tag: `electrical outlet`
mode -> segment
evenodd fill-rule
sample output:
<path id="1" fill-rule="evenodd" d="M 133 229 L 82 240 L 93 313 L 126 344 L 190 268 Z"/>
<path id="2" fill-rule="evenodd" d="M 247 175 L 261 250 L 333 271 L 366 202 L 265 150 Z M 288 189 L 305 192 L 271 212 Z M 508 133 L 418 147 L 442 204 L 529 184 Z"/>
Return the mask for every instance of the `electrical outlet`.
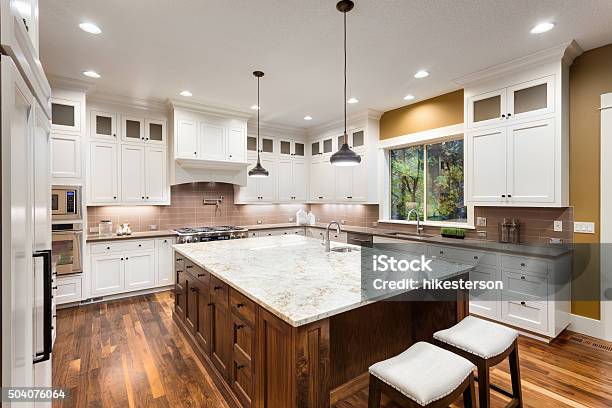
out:
<path id="1" fill-rule="evenodd" d="M 158 230 L 158 226 L 156 224 L 152 224 L 148 226 L 150 231 L 154 231 Z"/>
<path id="2" fill-rule="evenodd" d="M 482 230 L 478 230 L 480 231 L 477 231 L 477 236 L 480 237 L 486 237 L 487 235 L 487 231 Z"/>
<path id="3" fill-rule="evenodd" d="M 563 231 L 563 222 L 560 220 L 555 220 L 553 224 L 554 228 L 554 231 L 559 232 Z"/>
<path id="4" fill-rule="evenodd" d="M 262 224 L 262 220 L 257 220 L 257 224 Z"/>
<path id="5" fill-rule="evenodd" d="M 293 217 L 289 217 L 288 220 L 289 222 L 293 222 L 294 220 L 294 218 Z"/>
<path id="6" fill-rule="evenodd" d="M 574 232 L 577 233 L 583 233 L 594 234 L 595 232 L 595 223 L 593 222 L 574 222 Z"/>
<path id="7" fill-rule="evenodd" d="M 560 238 L 549 238 L 549 243 L 552 244 L 562 244 L 563 242 L 564 241 Z"/>
<path id="8" fill-rule="evenodd" d="M 486 227 L 487 225 L 487 218 L 485 217 L 477 217 L 476 222 L 477 220 L 477 226 Z"/>
<path id="9" fill-rule="evenodd" d="M 98 233 L 99 231 L 99 227 L 90 227 L 89 230 L 90 233 Z"/>

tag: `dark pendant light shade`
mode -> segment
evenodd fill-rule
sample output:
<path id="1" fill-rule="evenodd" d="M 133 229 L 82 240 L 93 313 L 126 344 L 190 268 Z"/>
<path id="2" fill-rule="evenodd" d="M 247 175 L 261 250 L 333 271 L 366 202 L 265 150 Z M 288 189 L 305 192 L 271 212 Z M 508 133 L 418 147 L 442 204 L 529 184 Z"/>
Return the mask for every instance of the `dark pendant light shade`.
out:
<path id="1" fill-rule="evenodd" d="M 259 79 L 265 75 L 262 71 L 254 71 L 253 74 L 257 79 L 257 147 L 257 165 L 248 171 L 248 177 L 259 177 L 261 178 L 269 176 L 269 172 L 261 165 L 260 160 L 260 144 L 259 146 L 260 138 L 259 133 L 260 111 L 260 96 Z"/>
<path id="2" fill-rule="evenodd" d="M 353 151 L 350 148 L 348 144 L 347 123 L 347 111 L 346 107 L 347 101 L 346 95 L 347 83 L 347 63 L 346 30 L 346 13 L 353 9 L 354 3 L 350 0 L 340 0 L 336 6 L 337 10 L 343 13 L 344 23 L 344 141 L 339 150 L 330 157 L 331 164 L 337 166 L 352 166 L 359 165 L 361 161 L 361 157 Z"/>

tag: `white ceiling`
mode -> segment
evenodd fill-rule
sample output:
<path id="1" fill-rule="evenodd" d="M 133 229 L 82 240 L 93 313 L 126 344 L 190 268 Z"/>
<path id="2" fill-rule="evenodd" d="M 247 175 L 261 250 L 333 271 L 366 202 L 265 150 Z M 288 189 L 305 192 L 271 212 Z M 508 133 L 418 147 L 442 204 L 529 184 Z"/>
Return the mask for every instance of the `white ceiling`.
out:
<path id="1" fill-rule="evenodd" d="M 256 83 L 251 71 L 261 68 L 266 74 L 261 83 L 261 120 L 300 127 L 317 125 L 342 118 L 342 16 L 335 8 L 335 0 L 45 0 L 40 2 L 41 34 L 41 59 L 47 74 L 82 79 L 81 71 L 91 69 L 103 76 L 94 82 L 98 91 L 145 99 L 181 98 L 177 93 L 188 88 L 193 94 L 193 100 L 246 110 L 256 102 Z M 349 97 L 354 96 L 361 102 L 349 106 L 349 114 L 369 108 L 384 111 L 407 104 L 402 98 L 409 93 L 417 96 L 414 102 L 459 88 L 452 80 L 475 71 L 575 39 L 585 51 L 612 42 L 612 0 L 355 0 L 356 6 L 348 15 Z M 531 27 L 543 20 L 555 21 L 556 27 L 548 33 L 537 35 L 528 33 Z M 104 32 L 96 36 L 81 31 L 77 25 L 83 21 L 95 22 Z M 414 79 L 413 74 L 420 69 L 426 69 L 432 74 L 426 79 Z M 302 119 L 310 114 L 314 119 L 308 123 Z"/>

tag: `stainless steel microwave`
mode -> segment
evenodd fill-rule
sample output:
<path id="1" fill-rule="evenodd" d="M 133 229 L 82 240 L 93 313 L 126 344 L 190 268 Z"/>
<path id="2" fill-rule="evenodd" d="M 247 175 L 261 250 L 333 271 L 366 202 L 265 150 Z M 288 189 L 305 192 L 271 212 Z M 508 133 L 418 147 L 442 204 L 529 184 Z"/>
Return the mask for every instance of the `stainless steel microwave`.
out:
<path id="1" fill-rule="evenodd" d="M 68 219 L 75 220 L 80 219 L 79 190 L 78 188 L 70 187 L 53 187 L 51 199 L 52 218 L 58 220 L 64 220 Z"/>

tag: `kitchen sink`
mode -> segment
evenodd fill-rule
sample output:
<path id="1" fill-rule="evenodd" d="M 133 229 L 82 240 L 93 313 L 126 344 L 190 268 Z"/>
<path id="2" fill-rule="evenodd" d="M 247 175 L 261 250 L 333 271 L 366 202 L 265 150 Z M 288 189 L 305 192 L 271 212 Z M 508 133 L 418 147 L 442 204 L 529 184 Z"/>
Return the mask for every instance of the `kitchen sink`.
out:
<path id="1" fill-rule="evenodd" d="M 332 250 L 331 251 L 344 253 L 356 251 L 355 252 L 361 251 L 360 250 L 359 248 L 345 247 L 334 247 L 330 249 Z"/>

